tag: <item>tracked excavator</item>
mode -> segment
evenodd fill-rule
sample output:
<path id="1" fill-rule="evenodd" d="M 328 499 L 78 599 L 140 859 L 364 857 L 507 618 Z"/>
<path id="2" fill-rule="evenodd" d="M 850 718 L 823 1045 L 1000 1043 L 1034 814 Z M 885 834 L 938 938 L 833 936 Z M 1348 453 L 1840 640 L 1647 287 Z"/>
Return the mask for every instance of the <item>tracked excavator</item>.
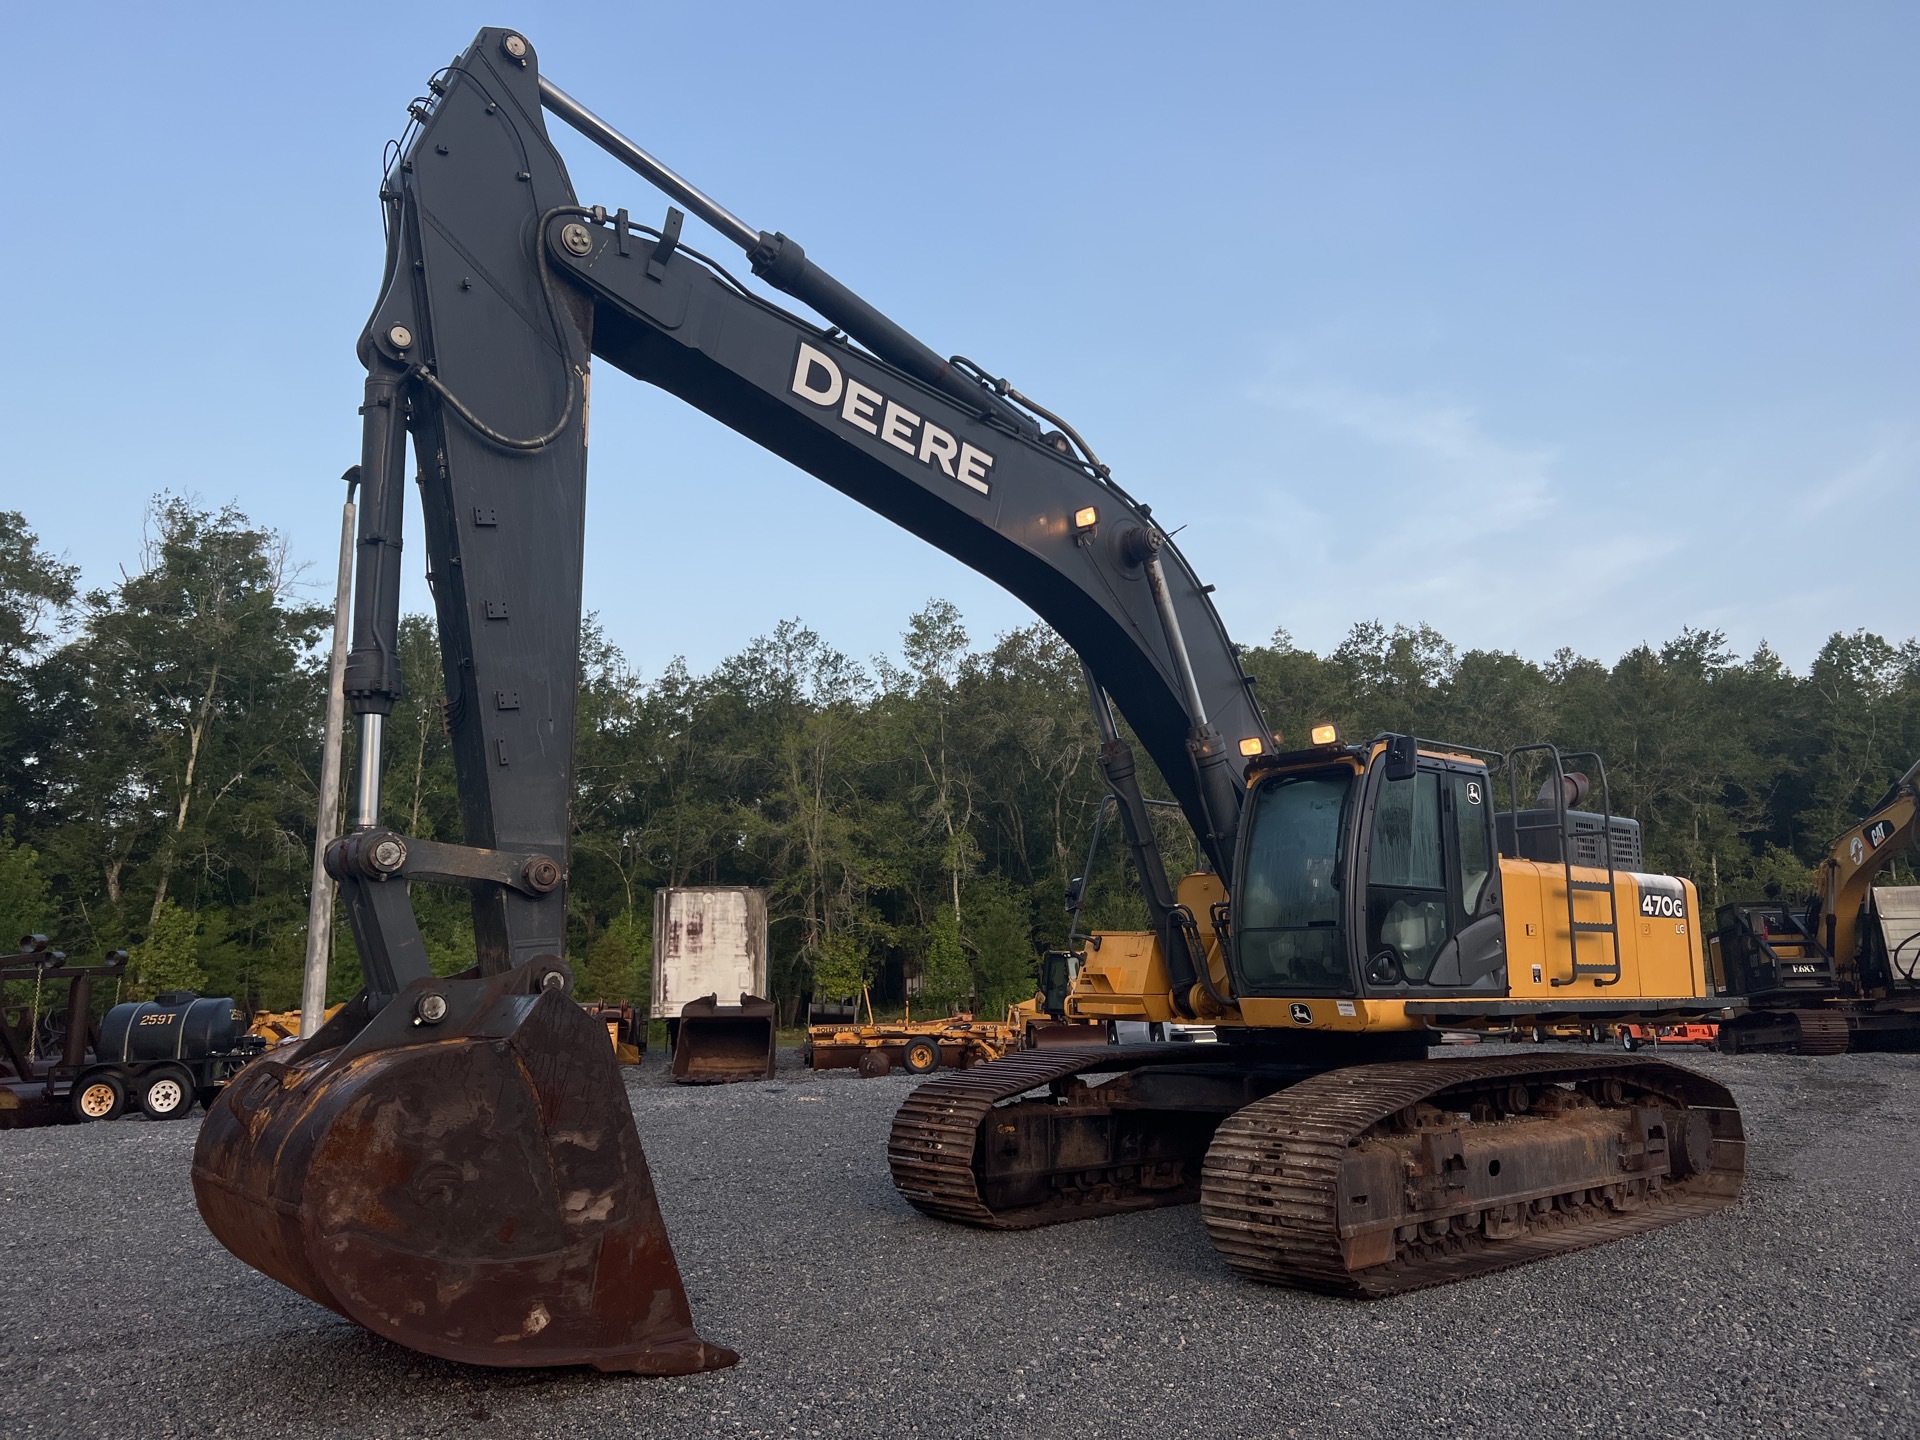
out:
<path id="1" fill-rule="evenodd" d="M 1733 1052 L 1782 1050 L 1819 1055 L 1871 1049 L 1920 1050 L 1920 887 L 1876 886 L 1874 882 L 1920 838 L 1920 762 L 1897 779 L 1866 816 L 1835 837 L 1817 870 L 1815 891 L 1801 907 L 1766 901 L 1721 906 L 1708 964 L 1714 979 L 1745 1002 L 1720 1028 L 1720 1048 Z"/>
<path id="2" fill-rule="evenodd" d="M 212 1233 L 247 1263 L 389 1339 L 455 1361 L 685 1374 L 737 1358 L 696 1333 L 627 1100 L 602 1032 L 572 1001 L 564 944 L 591 358 L 662 388 L 1001 584 L 1048 621 L 1083 659 L 1110 785 L 1153 919 L 1150 933 L 1096 937 L 1072 1004 L 1085 1015 L 1211 1019 L 1225 1044 L 1037 1052 L 928 1082 L 902 1106 L 888 1145 L 896 1185 L 923 1212 L 983 1226 L 1020 1226 L 1195 1199 L 1227 1260 L 1254 1276 L 1368 1296 L 1458 1278 L 1658 1226 L 1731 1203 L 1744 1169 L 1740 1116 L 1725 1089 L 1681 1068 L 1620 1055 L 1428 1060 L 1435 1027 L 1504 1015 L 1684 1014 L 1706 1003 L 1693 886 L 1631 869 L 1626 823 L 1584 810 L 1555 752 L 1546 800 L 1495 819 L 1494 786 L 1516 760 L 1394 735 L 1347 744 L 1329 731 L 1290 749 L 1267 726 L 1208 592 L 1147 506 L 1132 499 L 1072 426 L 982 367 L 935 353 L 820 268 L 790 237 L 749 227 L 542 76 L 525 35 L 491 28 L 430 82 L 383 178 L 387 268 L 358 350 L 367 371 L 349 696 L 358 726 L 353 829 L 327 852 L 360 955 L 363 989 L 310 1038 L 251 1064 L 213 1107 L 194 1154 L 195 1195 Z M 381 814 L 381 725 L 396 699 L 400 546 L 409 436 L 415 458 L 464 826 L 463 844 L 428 842 L 389 829 Z M 629 166 L 672 200 L 659 225 L 578 201 L 545 124 L 550 114 Z M 456 976 L 433 974 L 407 897 L 410 882 L 463 886 L 473 905 L 475 964 Z M 1204 872 L 1169 883 L 1117 705 L 1197 835 Z M 822 317 L 793 314 L 686 242 L 688 211 L 744 253 L 754 276 Z"/>

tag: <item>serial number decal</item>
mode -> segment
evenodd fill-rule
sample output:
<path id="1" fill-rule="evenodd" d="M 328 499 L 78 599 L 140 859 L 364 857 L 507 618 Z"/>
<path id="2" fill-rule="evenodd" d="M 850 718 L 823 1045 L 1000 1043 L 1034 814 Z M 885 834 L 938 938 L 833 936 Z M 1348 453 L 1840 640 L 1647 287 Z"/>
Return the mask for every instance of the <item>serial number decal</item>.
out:
<path id="1" fill-rule="evenodd" d="M 1650 918 L 1683 920 L 1689 917 L 1684 886 L 1678 879 L 1668 876 L 1634 874 L 1639 895 L 1638 910 L 1641 916 Z"/>
<path id="2" fill-rule="evenodd" d="M 157 1025 L 168 1025 L 172 1023 L 175 1017 L 171 1014 L 149 1014 L 141 1017 L 138 1023 L 142 1026 Z"/>
<path id="3" fill-rule="evenodd" d="M 989 473 L 995 462 L 994 456 L 963 440 L 876 390 L 845 374 L 834 357 L 806 342 L 799 343 L 790 390 L 795 395 L 822 409 L 837 409 L 839 420 L 985 496 L 990 493 Z"/>

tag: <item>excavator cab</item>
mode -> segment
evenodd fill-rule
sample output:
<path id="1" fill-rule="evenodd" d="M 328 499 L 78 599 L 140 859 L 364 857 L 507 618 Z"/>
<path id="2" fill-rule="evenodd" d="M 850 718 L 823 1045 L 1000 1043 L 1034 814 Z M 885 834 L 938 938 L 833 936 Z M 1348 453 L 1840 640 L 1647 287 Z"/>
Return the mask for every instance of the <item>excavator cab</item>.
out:
<path id="1" fill-rule="evenodd" d="M 1248 814 L 1243 823 L 1232 929 L 1235 989 L 1244 996 L 1346 996 L 1401 994 L 1410 987 L 1438 991 L 1492 990 L 1503 986 L 1506 966 L 1488 766 L 1470 755 L 1420 754 L 1405 736 L 1371 748 L 1330 746 L 1277 758 L 1250 778 Z"/>

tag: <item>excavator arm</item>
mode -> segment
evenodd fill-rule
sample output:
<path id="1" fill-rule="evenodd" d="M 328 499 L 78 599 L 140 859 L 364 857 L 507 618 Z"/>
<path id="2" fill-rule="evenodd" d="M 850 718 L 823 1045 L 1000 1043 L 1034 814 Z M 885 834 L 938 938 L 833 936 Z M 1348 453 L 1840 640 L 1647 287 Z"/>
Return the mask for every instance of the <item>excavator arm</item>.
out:
<path id="1" fill-rule="evenodd" d="M 1131 500 L 1069 430 L 925 347 L 821 270 L 786 236 L 751 230 L 535 74 L 532 49 L 511 32 L 489 31 L 436 83 L 440 91 L 390 181 L 391 278 L 360 345 L 375 380 L 397 384 L 412 400 L 441 622 L 456 644 L 448 687 L 459 719 L 477 699 L 471 675 L 527 666 L 571 668 L 585 459 L 589 353 L 680 397 L 1009 589 L 1057 629 L 1122 708 L 1224 873 L 1245 762 L 1271 740 L 1208 592 L 1144 507 Z M 632 225 L 625 212 L 579 206 L 540 116 L 542 102 L 706 217 L 745 249 L 756 274 L 827 316 L 821 327 L 767 302 L 679 241 L 680 220 L 671 210 L 661 229 Z M 350 688 L 357 711 L 377 711 L 399 688 L 390 657 L 398 589 L 362 571 Z M 468 746 L 474 825 L 483 832 L 526 804 L 501 790 L 498 757 Z M 559 600 L 535 622 L 496 613 L 515 574 Z M 491 741 L 545 725 L 563 735 L 562 716 L 524 707 L 514 720 L 479 725 Z M 497 524 L 476 519 L 491 501 Z"/>
<path id="2" fill-rule="evenodd" d="M 1818 872 L 1818 888 L 1813 898 L 1810 929 L 1822 940 L 1846 988 L 1856 991 L 1861 984 L 1859 927 L 1874 880 L 1893 861 L 1913 845 L 1920 832 L 1920 765 L 1917 761 L 1891 788 L 1867 816 L 1836 839 Z"/>
<path id="3" fill-rule="evenodd" d="M 381 187 L 389 248 L 380 298 L 365 329 L 361 528 L 346 688 L 358 729 L 353 830 L 328 851 L 363 965 L 363 992 L 293 1054 L 252 1065 L 211 1112 L 195 1152 L 195 1194 L 214 1234 L 252 1265 L 391 1339 L 451 1359 L 508 1366 L 582 1363 L 665 1374 L 715 1367 L 735 1357 L 696 1336 L 621 1083 L 595 1026 L 571 1003 L 564 944 L 592 358 L 678 396 L 1004 586 L 1050 623 L 1083 659 L 1113 785 L 1179 997 L 1195 983 L 1194 958 L 1148 827 L 1132 758 L 1106 702 L 1116 700 L 1174 792 L 1217 871 L 1229 879 L 1248 759 L 1275 748 L 1217 612 L 1177 548 L 1065 423 L 966 362 L 944 360 L 821 270 L 790 238 L 749 228 L 542 78 L 524 36 L 492 28 L 432 81 Z M 380 754 L 384 722 L 400 692 L 398 628 L 408 440 L 422 500 L 464 834 L 458 846 L 400 835 L 382 824 Z M 824 316 L 821 326 L 771 303 L 682 242 L 677 207 L 655 229 L 578 200 L 543 120 L 544 105 L 743 247 L 756 275 Z M 458 977 L 434 975 L 407 893 L 411 880 L 465 886 L 473 899 L 476 964 Z M 638 566 L 662 537 L 632 536 Z"/>

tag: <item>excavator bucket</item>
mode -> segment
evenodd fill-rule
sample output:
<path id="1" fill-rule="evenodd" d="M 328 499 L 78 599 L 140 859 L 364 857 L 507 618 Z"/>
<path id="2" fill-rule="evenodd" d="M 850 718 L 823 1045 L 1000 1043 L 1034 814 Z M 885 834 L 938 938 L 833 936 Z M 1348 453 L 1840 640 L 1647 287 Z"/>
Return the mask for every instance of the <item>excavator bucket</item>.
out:
<path id="1" fill-rule="evenodd" d="M 1106 1028 L 1099 1024 L 1053 1022 L 1033 1025 L 1029 1030 L 1031 1049 L 1050 1049 L 1075 1046 L 1105 1046 L 1108 1042 Z"/>
<path id="2" fill-rule="evenodd" d="M 671 1071 L 676 1082 L 686 1084 L 712 1084 L 773 1079 L 776 1057 L 775 1009 L 771 1001 L 742 993 L 739 1006 L 721 1006 L 713 994 L 686 1003 L 680 1017 Z"/>
<path id="3" fill-rule="evenodd" d="M 211 1108 L 196 1147 L 192 1182 L 208 1227 L 240 1260 L 399 1345 L 451 1360 L 503 1368 L 587 1364 L 602 1370 L 673 1376 L 724 1367 L 739 1357 L 697 1336 L 626 1095 L 603 1029 L 557 988 L 540 989 L 559 969 L 527 966 L 499 975 L 417 980 L 370 1017 L 364 994 L 297 1048 L 249 1063 Z"/>

